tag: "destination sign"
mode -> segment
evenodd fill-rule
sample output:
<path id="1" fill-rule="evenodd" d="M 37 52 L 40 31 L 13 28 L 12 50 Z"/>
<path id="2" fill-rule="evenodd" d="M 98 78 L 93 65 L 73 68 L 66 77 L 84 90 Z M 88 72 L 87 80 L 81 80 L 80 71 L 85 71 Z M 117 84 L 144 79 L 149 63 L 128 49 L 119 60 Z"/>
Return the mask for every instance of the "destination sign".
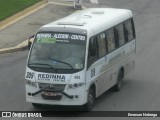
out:
<path id="1" fill-rule="evenodd" d="M 49 38 L 53 38 L 57 40 L 74 40 L 85 41 L 86 40 L 86 36 L 82 35 L 75 34 L 65 33 L 38 33 L 36 37 L 38 39 Z"/>

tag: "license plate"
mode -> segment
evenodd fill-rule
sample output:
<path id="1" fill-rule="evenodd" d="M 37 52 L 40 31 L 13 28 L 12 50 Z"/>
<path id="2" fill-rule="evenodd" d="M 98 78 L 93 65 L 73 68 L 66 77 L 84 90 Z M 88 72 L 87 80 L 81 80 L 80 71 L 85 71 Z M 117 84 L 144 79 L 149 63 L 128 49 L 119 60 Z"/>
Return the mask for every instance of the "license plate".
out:
<path id="1" fill-rule="evenodd" d="M 57 93 L 51 92 L 43 92 L 44 95 L 49 96 L 57 96 Z"/>

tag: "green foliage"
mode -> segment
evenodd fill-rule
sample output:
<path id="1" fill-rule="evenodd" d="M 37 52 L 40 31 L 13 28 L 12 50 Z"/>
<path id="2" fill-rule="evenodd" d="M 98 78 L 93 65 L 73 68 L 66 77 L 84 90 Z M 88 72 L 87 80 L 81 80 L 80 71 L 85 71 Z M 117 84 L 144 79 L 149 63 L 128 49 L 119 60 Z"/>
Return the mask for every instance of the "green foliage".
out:
<path id="1" fill-rule="evenodd" d="M 18 12 L 23 10 L 28 7 L 42 0 L 0 0 L 0 21 L 1 21 L 7 18 L 8 17 L 9 17 Z"/>

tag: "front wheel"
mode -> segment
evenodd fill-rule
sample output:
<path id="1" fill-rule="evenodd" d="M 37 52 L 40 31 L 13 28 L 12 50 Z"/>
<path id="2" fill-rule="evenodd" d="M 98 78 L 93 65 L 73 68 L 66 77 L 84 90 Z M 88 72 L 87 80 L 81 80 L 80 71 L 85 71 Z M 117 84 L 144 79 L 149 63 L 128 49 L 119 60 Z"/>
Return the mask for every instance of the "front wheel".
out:
<path id="1" fill-rule="evenodd" d="M 84 106 L 84 110 L 87 111 L 91 111 L 91 110 L 93 107 L 95 99 L 95 93 L 93 88 L 91 88 L 88 93 L 88 101 Z"/>
<path id="2" fill-rule="evenodd" d="M 42 107 L 42 105 L 37 103 L 32 103 L 32 105 L 34 108 L 38 108 Z"/>

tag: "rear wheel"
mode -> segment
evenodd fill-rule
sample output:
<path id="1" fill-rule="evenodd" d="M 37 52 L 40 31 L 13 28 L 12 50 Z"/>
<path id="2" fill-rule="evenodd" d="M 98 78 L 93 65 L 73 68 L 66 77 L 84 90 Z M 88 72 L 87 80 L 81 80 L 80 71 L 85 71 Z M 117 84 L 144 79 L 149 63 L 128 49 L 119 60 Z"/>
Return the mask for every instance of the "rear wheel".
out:
<path id="1" fill-rule="evenodd" d="M 95 99 L 95 93 L 93 88 L 90 88 L 89 92 L 88 93 L 88 101 L 84 106 L 84 110 L 87 111 L 91 111 L 91 110 L 93 107 Z"/>
<path id="2" fill-rule="evenodd" d="M 117 77 L 117 82 L 115 86 L 113 88 L 114 91 L 120 91 L 120 90 L 122 86 L 123 74 L 122 70 L 120 70 Z"/>

